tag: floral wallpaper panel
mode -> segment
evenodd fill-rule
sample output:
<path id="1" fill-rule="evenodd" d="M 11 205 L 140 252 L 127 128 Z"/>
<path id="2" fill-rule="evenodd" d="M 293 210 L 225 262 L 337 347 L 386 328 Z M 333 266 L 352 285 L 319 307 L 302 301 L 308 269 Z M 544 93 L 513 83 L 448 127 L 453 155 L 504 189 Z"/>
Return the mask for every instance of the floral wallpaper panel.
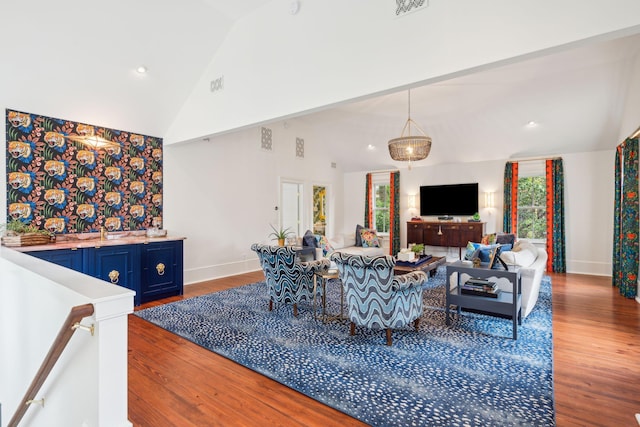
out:
<path id="1" fill-rule="evenodd" d="M 111 231 L 143 230 L 155 226 L 162 227 L 162 139 L 154 137 L 6 109 L 7 222 L 16 219 L 56 233 L 75 233 L 99 231 L 102 226 Z M 77 140 L 77 136 L 98 136 L 115 144 L 103 149 L 88 146 Z"/>

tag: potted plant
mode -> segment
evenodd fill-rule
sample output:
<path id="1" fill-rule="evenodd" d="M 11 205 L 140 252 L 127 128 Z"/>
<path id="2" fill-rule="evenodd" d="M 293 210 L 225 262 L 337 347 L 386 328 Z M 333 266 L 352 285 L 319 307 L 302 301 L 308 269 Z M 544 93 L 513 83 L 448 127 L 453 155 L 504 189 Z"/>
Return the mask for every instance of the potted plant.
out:
<path id="1" fill-rule="evenodd" d="M 273 236 L 273 240 L 277 240 L 279 246 L 284 246 L 285 242 L 285 239 L 292 234 L 292 233 L 289 228 L 285 228 L 285 229 L 282 228 L 276 229 L 272 224 L 271 227 L 273 231 L 274 232 L 269 235 Z"/>
<path id="2" fill-rule="evenodd" d="M 46 230 L 40 229 L 33 225 L 23 223 L 23 222 L 17 219 L 13 219 L 8 223 L 0 225 L 0 235 L 2 235 L 2 244 L 6 246 L 22 246 L 46 244 L 55 240 L 55 235 Z"/>
<path id="3" fill-rule="evenodd" d="M 424 249 L 424 244 L 414 244 L 411 249 L 414 253 L 416 257 L 417 258 L 419 259 Z"/>

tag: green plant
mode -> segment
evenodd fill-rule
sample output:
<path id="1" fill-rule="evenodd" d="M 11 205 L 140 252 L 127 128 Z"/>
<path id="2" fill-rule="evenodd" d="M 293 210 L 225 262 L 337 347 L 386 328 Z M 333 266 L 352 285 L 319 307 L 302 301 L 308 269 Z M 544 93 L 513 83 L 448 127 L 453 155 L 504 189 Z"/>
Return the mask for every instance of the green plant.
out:
<path id="1" fill-rule="evenodd" d="M 292 232 L 289 228 L 281 229 L 283 228 L 276 229 L 272 224 L 271 227 L 273 231 L 274 232 L 269 235 L 274 237 L 273 241 L 274 240 L 280 240 L 285 239 L 289 236 L 293 234 Z"/>
<path id="2" fill-rule="evenodd" d="M 50 235 L 51 233 L 46 230 L 40 229 L 33 225 L 24 223 L 17 219 L 12 219 L 9 223 L 3 224 L 0 227 L 2 234 L 11 235 L 15 235 L 31 233 Z"/>
<path id="3" fill-rule="evenodd" d="M 414 244 L 411 249 L 416 255 L 420 255 L 424 249 L 424 244 Z"/>

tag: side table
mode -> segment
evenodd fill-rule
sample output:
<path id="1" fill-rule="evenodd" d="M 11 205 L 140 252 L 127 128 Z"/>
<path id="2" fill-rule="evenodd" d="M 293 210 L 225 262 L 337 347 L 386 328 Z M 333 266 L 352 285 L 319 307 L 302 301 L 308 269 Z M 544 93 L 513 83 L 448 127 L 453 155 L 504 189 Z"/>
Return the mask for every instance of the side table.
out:
<path id="1" fill-rule="evenodd" d="M 450 306 L 455 305 L 460 316 L 462 307 L 499 315 L 510 315 L 513 323 L 513 339 L 517 340 L 517 329 L 521 322 L 521 277 L 519 269 L 515 270 L 496 270 L 485 268 L 476 268 L 463 265 L 460 260 L 446 266 L 446 280 L 445 285 L 446 301 L 445 306 L 446 324 L 450 326 Z M 495 298 L 465 294 L 461 294 L 462 277 L 463 273 L 473 278 L 498 280 L 502 278 L 507 279 L 512 285 L 512 292 L 502 292 Z M 456 284 L 452 287 L 450 278 L 457 272 Z"/>
<path id="2" fill-rule="evenodd" d="M 345 319 L 344 312 L 344 292 L 342 284 L 339 278 L 339 274 L 337 270 L 319 270 L 314 275 L 313 300 L 313 308 L 314 316 L 317 320 L 318 318 L 316 310 L 316 300 L 318 292 L 318 286 L 321 286 L 322 298 L 322 307 L 321 316 L 320 316 L 325 323 L 329 321 Z M 326 308 L 326 293 L 328 284 L 330 279 L 336 279 L 332 282 L 337 284 L 340 288 L 340 314 L 328 315 Z"/>

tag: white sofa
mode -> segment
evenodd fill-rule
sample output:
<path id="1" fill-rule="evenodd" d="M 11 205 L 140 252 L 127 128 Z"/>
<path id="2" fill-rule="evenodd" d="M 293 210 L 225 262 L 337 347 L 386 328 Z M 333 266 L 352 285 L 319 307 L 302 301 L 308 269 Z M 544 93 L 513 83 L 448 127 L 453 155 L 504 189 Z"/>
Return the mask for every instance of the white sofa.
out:
<path id="1" fill-rule="evenodd" d="M 511 251 L 505 251 L 500 254 L 500 258 L 508 265 L 520 266 L 521 276 L 522 304 L 522 317 L 524 318 L 530 314 L 537 301 L 541 283 L 546 267 L 548 257 L 545 249 L 537 247 L 527 240 L 518 240 Z M 503 283 L 499 281 L 498 285 L 501 289 L 507 292 L 511 292 L 511 286 Z"/>
<path id="2" fill-rule="evenodd" d="M 522 309 L 521 314 L 523 318 L 527 317 L 531 312 L 537 301 L 541 284 L 541 280 L 546 268 L 547 256 L 546 250 L 537 247 L 527 240 L 518 240 L 514 245 L 512 250 L 502 252 L 500 256 L 503 261 L 509 266 L 516 266 L 520 267 L 521 277 Z M 501 278 L 496 280 L 498 288 L 506 292 L 512 292 L 512 284 L 505 278 Z M 457 275 L 453 274 L 449 279 L 451 288 L 454 288 L 457 284 Z M 469 274 L 462 274 L 461 281 L 463 282 L 470 278 Z"/>
<path id="3" fill-rule="evenodd" d="M 350 254 L 370 256 L 385 255 L 385 250 L 381 247 L 368 247 L 356 246 L 355 234 L 342 234 L 332 237 L 328 237 L 328 241 L 336 252 L 340 252 Z M 328 258 L 329 254 L 323 255 L 323 252 L 321 248 L 316 248 L 316 259 Z"/>

